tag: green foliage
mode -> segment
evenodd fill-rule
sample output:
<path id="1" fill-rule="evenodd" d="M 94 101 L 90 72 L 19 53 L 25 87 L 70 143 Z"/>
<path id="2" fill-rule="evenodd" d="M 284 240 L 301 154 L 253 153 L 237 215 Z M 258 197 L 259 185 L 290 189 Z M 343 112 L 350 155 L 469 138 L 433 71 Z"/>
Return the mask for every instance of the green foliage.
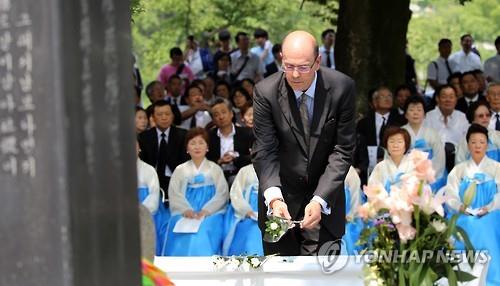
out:
<path id="1" fill-rule="evenodd" d="M 234 37 L 237 31 L 245 31 L 252 37 L 254 29 L 259 27 L 267 30 L 273 43 L 280 42 L 287 32 L 297 29 L 301 29 L 309 31 L 319 39 L 322 31 L 332 25 L 326 20 L 318 16 L 321 11 L 325 11 L 320 4 L 314 2 L 306 1 L 301 9 L 302 0 L 276 0 L 272 1 L 264 0 L 186 0 L 181 2 L 173 0 L 141 0 L 139 5 L 144 11 L 140 13 L 136 13 L 132 25 L 133 44 L 145 83 L 155 79 L 161 66 L 170 61 L 168 53 L 171 47 L 178 46 L 184 49 L 186 36 L 193 33 L 203 46 L 208 44 L 212 47 L 217 39 L 218 30 L 222 28 L 228 28 Z"/>
<path id="2" fill-rule="evenodd" d="M 481 54 L 482 62 L 496 53 L 493 44 L 494 39 L 500 34 L 500 0 L 474 0 L 460 5 L 458 1 L 448 0 L 413 0 L 412 4 L 417 5 L 421 11 L 414 11 L 408 30 L 408 45 L 409 53 L 413 56 L 416 61 L 416 68 L 422 83 L 426 76 L 427 65 L 433 60 L 438 57 L 437 43 L 442 38 L 449 38 L 453 43 L 453 52 L 460 50 L 460 36 L 466 33 L 472 34 L 475 40 L 475 44 Z"/>

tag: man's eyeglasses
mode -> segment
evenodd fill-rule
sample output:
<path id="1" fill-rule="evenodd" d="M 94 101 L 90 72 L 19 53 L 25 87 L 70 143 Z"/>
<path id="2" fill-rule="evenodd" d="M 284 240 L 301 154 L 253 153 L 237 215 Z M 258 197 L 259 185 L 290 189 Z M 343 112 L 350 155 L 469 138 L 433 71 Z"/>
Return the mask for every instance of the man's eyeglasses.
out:
<path id="1" fill-rule="evenodd" d="M 288 72 L 292 72 L 295 70 L 300 73 L 309 73 L 316 62 L 317 58 L 317 56 L 314 61 L 311 65 L 303 65 L 297 66 L 289 64 L 283 63 L 282 67 L 284 71 Z"/>

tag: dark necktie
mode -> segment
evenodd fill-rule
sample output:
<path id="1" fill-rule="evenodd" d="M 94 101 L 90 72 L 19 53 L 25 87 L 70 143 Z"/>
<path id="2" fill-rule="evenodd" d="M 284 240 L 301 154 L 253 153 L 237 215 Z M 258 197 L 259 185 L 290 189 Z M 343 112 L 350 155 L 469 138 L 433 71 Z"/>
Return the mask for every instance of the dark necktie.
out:
<path id="1" fill-rule="evenodd" d="M 333 67 L 332 66 L 332 64 L 330 56 L 330 52 L 329 50 L 325 50 L 326 58 L 326 66 L 329 68 Z"/>
<path id="2" fill-rule="evenodd" d="M 380 126 L 379 139 L 380 141 L 379 142 L 381 143 L 383 139 L 385 128 L 386 130 L 386 118 L 384 117 L 382 117 L 383 121 L 381 127 Z"/>
<path id="3" fill-rule="evenodd" d="M 194 115 L 196 115 L 195 113 L 192 117 L 191 123 L 190 124 L 190 128 L 193 128 L 197 126 L 196 123 L 196 116 Z"/>
<path id="4" fill-rule="evenodd" d="M 449 65 L 449 63 L 447 59 L 445 59 L 445 63 L 448 73 L 448 75 L 451 75 L 452 73 L 451 69 Z"/>
<path id="5" fill-rule="evenodd" d="M 307 94 L 303 92 L 300 98 L 300 104 L 299 109 L 305 137 L 306 141 L 306 144 L 309 145 L 309 116 L 307 104 Z"/>
<path id="6" fill-rule="evenodd" d="M 500 131 L 500 116 L 498 112 L 495 116 L 496 117 L 496 121 L 495 128 L 497 131 Z"/>
<path id="7" fill-rule="evenodd" d="M 167 147 L 166 134 L 162 132 L 161 135 L 161 139 L 159 147 L 157 166 L 157 171 L 158 175 L 162 177 L 165 176 L 165 172 L 167 160 Z"/>

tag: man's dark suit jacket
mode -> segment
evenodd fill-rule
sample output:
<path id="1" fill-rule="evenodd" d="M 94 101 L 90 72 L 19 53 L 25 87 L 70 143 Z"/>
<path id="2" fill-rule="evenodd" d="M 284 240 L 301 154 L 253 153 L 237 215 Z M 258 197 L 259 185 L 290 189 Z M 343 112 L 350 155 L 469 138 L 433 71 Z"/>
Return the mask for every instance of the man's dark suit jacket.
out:
<path id="1" fill-rule="evenodd" d="M 273 62 L 265 66 L 266 71 L 264 75 L 264 77 L 267 77 L 279 71 L 278 67 L 274 61 Z"/>
<path id="2" fill-rule="evenodd" d="M 370 110 L 367 115 L 358 122 L 357 127 L 357 133 L 363 135 L 367 146 L 377 146 L 376 128 L 375 111 Z M 386 124 L 386 128 L 390 126 L 402 126 L 404 122 L 403 117 L 399 114 L 397 110 L 391 110 L 389 117 Z M 383 137 L 382 133 L 380 136 Z"/>
<path id="3" fill-rule="evenodd" d="M 259 181 L 259 226 L 264 234 L 267 208 L 263 194 L 265 190 L 271 187 L 280 187 L 283 196 L 292 219 L 302 219 L 305 207 L 316 194 L 326 201 L 331 209 L 330 215 L 321 214 L 320 245 L 322 241 L 321 231 L 325 229 L 332 237 L 341 238 L 345 231 L 345 205 L 344 180 L 352 161 L 352 156 L 356 141 L 355 130 L 355 85 L 352 79 L 337 71 L 321 67 L 317 75 L 313 114 L 311 122 L 309 150 L 307 149 L 299 111 L 295 95 L 286 80 L 283 72 L 278 72 L 258 83 L 254 90 L 254 132 L 256 141 L 252 150 L 252 159 Z M 280 241 L 284 249 L 292 249 Z"/>
<path id="4" fill-rule="evenodd" d="M 235 158 L 233 162 L 237 170 L 251 163 L 251 158 L 250 151 L 253 141 L 253 134 L 251 129 L 243 127 L 239 127 L 235 126 L 234 145 L 234 151 L 239 152 L 239 157 Z M 220 138 L 217 134 L 218 128 L 213 128 L 209 133 L 210 140 L 209 145 L 209 151 L 207 154 L 207 158 L 212 161 L 217 162 L 219 158 L 221 158 L 222 154 L 220 154 L 220 146 L 221 148 Z"/>
<path id="5" fill-rule="evenodd" d="M 167 165 L 172 172 L 180 164 L 184 162 L 188 159 L 185 149 L 185 139 L 186 131 L 177 127 L 171 126 L 170 128 L 167 145 L 167 157 L 166 159 Z M 139 134 L 140 156 L 141 160 L 152 166 L 156 169 L 159 156 L 158 152 L 159 150 L 159 141 L 156 128 L 152 128 Z M 161 188 L 165 191 L 165 195 L 167 195 L 169 178 L 162 174 L 158 174 Z"/>
<path id="6" fill-rule="evenodd" d="M 462 98 L 458 99 L 455 109 L 460 111 L 464 113 L 464 114 L 468 114 L 467 113 L 469 107 L 466 102 L 465 97 L 460 97 Z M 479 94 L 478 99 L 477 101 L 481 101 L 485 102 L 486 100 L 486 99 L 483 95 Z"/>

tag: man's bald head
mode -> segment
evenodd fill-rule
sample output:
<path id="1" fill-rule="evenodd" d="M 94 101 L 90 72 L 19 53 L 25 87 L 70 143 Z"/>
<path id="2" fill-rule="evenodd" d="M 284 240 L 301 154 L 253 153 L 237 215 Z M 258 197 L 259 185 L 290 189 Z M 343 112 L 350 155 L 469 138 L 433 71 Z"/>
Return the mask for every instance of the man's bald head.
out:
<path id="1" fill-rule="evenodd" d="M 318 55 L 318 48 L 315 38 L 310 34 L 304 31 L 294 31 L 286 36 L 282 45 L 282 58 L 286 79 L 293 90 L 300 91 L 304 91 L 308 89 L 312 83 L 319 68 L 321 59 L 321 55 Z"/>
<path id="2" fill-rule="evenodd" d="M 318 56 L 318 46 L 314 37 L 310 33 L 303 31 L 294 31 L 289 34 L 284 38 L 282 46 L 282 52 L 285 57 L 290 53 L 295 55 L 299 52 L 302 56 L 306 56 L 314 59 Z"/>

